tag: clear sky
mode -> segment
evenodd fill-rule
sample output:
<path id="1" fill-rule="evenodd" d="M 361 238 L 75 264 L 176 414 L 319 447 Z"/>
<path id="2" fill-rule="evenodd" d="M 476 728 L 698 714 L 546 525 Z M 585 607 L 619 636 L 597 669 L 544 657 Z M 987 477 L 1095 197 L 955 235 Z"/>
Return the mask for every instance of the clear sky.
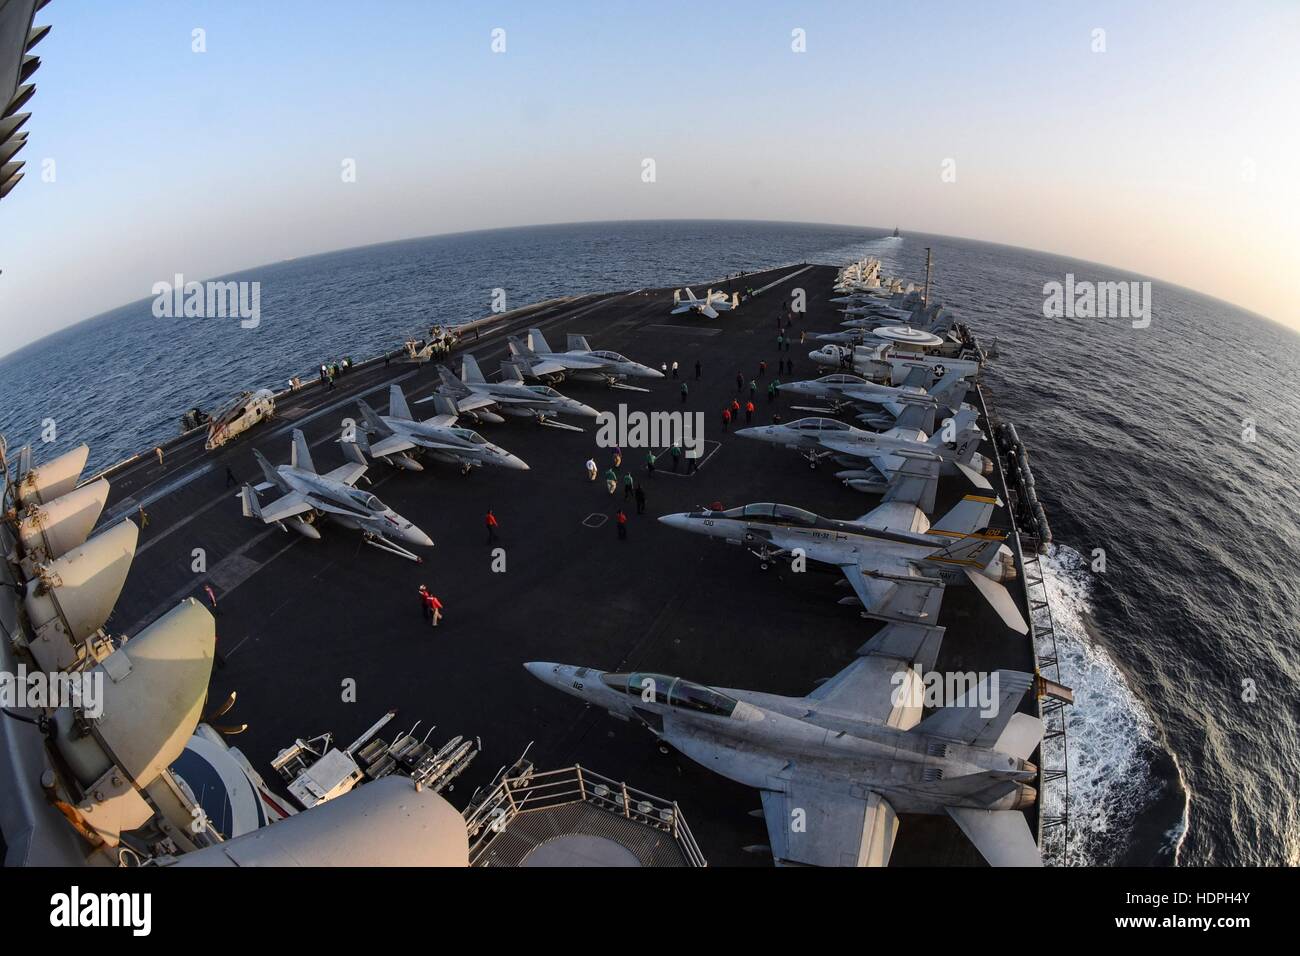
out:
<path id="1" fill-rule="evenodd" d="M 0 206 L 0 352 L 136 298 L 177 272 L 195 280 L 298 255 L 433 233 L 549 222 L 635 218 L 748 218 L 882 225 L 996 241 L 1072 255 L 1184 284 L 1300 328 L 1292 282 L 1300 272 L 1300 2 L 972 3 L 674 3 L 217 2 L 56 0 L 37 17 L 54 28 L 40 47 L 25 180 Z M 505 29 L 506 52 L 491 52 L 493 28 Z M 641 182 L 644 158 L 655 159 L 656 182 Z M 193 29 L 205 30 L 206 53 L 192 52 Z M 356 182 L 343 182 L 343 160 L 356 160 Z M 806 53 L 792 51 L 794 29 L 806 32 Z M 42 180 L 45 160 L 53 160 L 53 182 Z"/>

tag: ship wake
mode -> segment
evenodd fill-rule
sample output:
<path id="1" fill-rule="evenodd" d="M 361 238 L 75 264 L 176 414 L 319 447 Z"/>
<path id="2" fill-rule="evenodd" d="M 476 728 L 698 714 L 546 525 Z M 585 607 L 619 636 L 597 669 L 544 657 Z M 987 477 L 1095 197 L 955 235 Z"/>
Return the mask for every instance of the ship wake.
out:
<path id="1" fill-rule="evenodd" d="M 1153 721 L 1106 650 L 1091 635 L 1093 579 L 1086 559 L 1078 552 L 1064 545 L 1054 545 L 1041 561 L 1054 627 L 1062 682 L 1074 689 L 1074 705 L 1067 710 L 1069 801 L 1067 845 L 1062 862 L 1071 865 L 1110 865 L 1120 862 L 1118 857 L 1135 816 L 1161 793 L 1161 786 L 1152 771 L 1151 757 L 1159 750 Z M 1060 784 L 1046 788 L 1043 810 L 1046 818 L 1063 812 L 1064 791 Z"/>

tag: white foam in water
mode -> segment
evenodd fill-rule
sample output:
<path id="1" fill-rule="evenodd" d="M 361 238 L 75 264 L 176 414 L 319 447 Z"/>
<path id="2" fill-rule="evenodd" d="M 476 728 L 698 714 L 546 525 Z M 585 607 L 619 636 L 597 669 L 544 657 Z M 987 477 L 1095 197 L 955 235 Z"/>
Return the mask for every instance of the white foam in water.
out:
<path id="1" fill-rule="evenodd" d="M 1072 865 L 1105 865 L 1114 861 L 1116 849 L 1124 845 L 1123 832 L 1137 812 L 1160 791 L 1143 751 L 1156 744 L 1153 722 L 1106 651 L 1091 639 L 1085 623 L 1091 610 L 1092 573 L 1084 557 L 1068 546 L 1054 545 L 1042 563 L 1054 626 L 1062 682 L 1073 689 L 1075 703 L 1066 710 L 1069 759 L 1069 851 L 1065 862 Z M 1043 810 L 1047 815 L 1060 813 L 1060 785 L 1048 785 Z"/>

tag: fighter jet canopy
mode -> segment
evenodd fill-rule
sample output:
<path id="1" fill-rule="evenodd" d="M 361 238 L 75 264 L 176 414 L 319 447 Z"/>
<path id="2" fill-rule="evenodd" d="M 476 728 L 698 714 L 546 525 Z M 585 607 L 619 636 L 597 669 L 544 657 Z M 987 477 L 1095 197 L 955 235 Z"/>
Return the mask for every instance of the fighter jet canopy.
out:
<path id="1" fill-rule="evenodd" d="M 374 494 L 357 489 L 350 491 L 349 497 L 356 502 L 372 512 L 376 512 L 385 510 L 385 506 Z"/>
<path id="2" fill-rule="evenodd" d="M 732 518 L 777 520 L 809 526 L 814 526 L 819 519 L 814 513 L 792 506 L 773 503 L 753 503 L 721 512 L 725 517 Z"/>
<path id="3" fill-rule="evenodd" d="M 868 384 L 866 379 L 858 375 L 836 373 L 822 377 L 816 381 L 827 384 L 845 385 L 850 384 Z"/>
<path id="4" fill-rule="evenodd" d="M 633 672 L 629 673 L 607 673 L 602 675 L 602 681 L 613 690 L 631 695 L 642 696 L 652 695 L 656 703 L 729 718 L 738 704 L 736 700 L 707 687 L 680 678 L 662 674 Z"/>
<path id="5" fill-rule="evenodd" d="M 797 420 L 788 424 L 788 428 L 804 431 L 849 431 L 851 426 L 845 423 L 833 419 L 812 417 Z"/>

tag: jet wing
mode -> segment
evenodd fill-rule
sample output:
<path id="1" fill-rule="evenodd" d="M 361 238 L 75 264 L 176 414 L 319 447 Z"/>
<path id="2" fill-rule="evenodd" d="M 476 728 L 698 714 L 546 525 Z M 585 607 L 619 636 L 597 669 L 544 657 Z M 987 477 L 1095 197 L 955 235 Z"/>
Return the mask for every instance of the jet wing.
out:
<path id="1" fill-rule="evenodd" d="M 919 524 L 925 518 L 918 513 L 934 511 L 940 468 L 940 460 L 902 457 L 895 459 L 900 465 L 893 474 L 881 472 L 889 477 L 889 488 L 878 507 L 856 519 L 855 523 L 882 530 L 888 528 L 907 531 L 925 531 Z"/>
<path id="2" fill-rule="evenodd" d="M 887 801 L 877 793 L 864 790 L 861 795 L 838 792 L 798 781 L 773 779 L 779 789 L 763 789 L 761 793 L 764 815 L 774 859 L 779 864 L 854 867 L 887 865 L 898 829 L 897 815 Z"/>
<path id="3" fill-rule="evenodd" d="M 901 384 L 902 387 L 920 388 L 924 388 L 930 384 L 934 373 L 927 367 L 912 367 Z"/>
<path id="4" fill-rule="evenodd" d="M 267 506 L 261 508 L 260 515 L 266 523 L 274 523 L 297 515 L 307 511 L 312 510 L 313 506 L 304 495 L 298 492 L 289 492 Z"/>
<path id="5" fill-rule="evenodd" d="M 934 669 L 945 628 L 912 624 L 889 623 L 859 650 L 859 657 L 805 698 L 810 712 L 809 719 L 819 723 L 812 715 L 870 721 L 901 730 L 909 730 L 921 720 L 924 698 L 918 673 Z M 933 616 L 937 617 L 941 595 L 932 596 Z"/>
<path id="6" fill-rule="evenodd" d="M 462 411 L 470 411 L 495 405 L 499 402 L 506 403 L 514 400 L 507 398 L 498 398 L 480 394 L 474 394 L 461 398 L 456 398 L 455 403 L 457 408 Z"/>
<path id="7" fill-rule="evenodd" d="M 568 366 L 558 361 L 550 360 L 539 360 L 532 363 L 529 370 L 533 376 L 560 374 L 568 370 Z"/>
<path id="8" fill-rule="evenodd" d="M 408 437 L 394 433 L 382 439 L 378 442 L 370 445 L 369 451 L 372 457 L 383 457 L 409 450 L 415 447 L 415 443 Z"/>
<path id="9" fill-rule="evenodd" d="M 365 474 L 367 467 L 365 463 L 348 462 L 341 465 L 322 476 L 328 479 L 335 480 L 350 486 L 354 485 Z M 378 444 L 382 445 L 392 439 L 388 439 Z"/>
<path id="10" fill-rule="evenodd" d="M 858 563 L 840 565 L 841 569 L 861 604 L 866 615 L 880 620 L 930 624 L 937 624 L 937 606 L 931 605 L 934 592 L 942 593 L 943 583 L 934 578 L 922 578 L 909 564 L 896 570 L 864 567 Z"/>

